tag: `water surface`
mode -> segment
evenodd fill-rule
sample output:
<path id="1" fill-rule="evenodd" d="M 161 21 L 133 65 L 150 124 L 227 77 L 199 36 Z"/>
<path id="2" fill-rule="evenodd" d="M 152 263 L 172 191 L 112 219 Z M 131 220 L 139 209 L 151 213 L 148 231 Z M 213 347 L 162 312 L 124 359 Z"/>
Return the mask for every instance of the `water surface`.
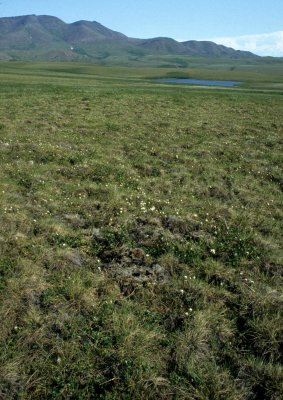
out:
<path id="1" fill-rule="evenodd" d="M 187 84 L 198 85 L 213 86 L 232 87 L 240 84 L 242 82 L 234 81 L 214 80 L 203 80 L 184 78 L 164 78 L 162 79 L 158 79 L 158 82 L 163 83 L 172 83 Z"/>

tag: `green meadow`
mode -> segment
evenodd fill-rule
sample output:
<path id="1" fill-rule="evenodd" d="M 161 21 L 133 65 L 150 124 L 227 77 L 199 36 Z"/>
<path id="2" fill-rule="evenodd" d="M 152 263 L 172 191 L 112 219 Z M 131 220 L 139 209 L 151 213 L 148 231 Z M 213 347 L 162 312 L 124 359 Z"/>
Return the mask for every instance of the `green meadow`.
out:
<path id="1" fill-rule="evenodd" d="M 8 62 L 0 63 L 0 372 L 0 398 L 6 400 L 89 399 L 281 400 L 283 395 L 282 250 L 283 213 L 282 209 L 283 81 L 282 60 L 237 61 L 190 59 L 188 69 L 105 67 L 88 64 Z M 159 77 L 183 77 L 242 81 L 240 87 L 224 88 L 156 83 Z"/>

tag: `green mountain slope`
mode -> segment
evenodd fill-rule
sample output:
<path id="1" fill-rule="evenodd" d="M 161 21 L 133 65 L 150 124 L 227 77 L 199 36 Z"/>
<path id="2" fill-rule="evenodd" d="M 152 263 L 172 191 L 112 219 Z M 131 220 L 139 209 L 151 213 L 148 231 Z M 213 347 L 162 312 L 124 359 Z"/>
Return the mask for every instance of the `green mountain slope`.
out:
<path id="1" fill-rule="evenodd" d="M 146 39 L 138 39 L 130 38 L 121 33 L 112 30 L 95 21 L 79 21 L 69 24 L 53 16 L 44 16 L 28 15 L 16 17 L 0 18 L 0 59 L 29 60 L 76 60 L 114 64 L 138 64 L 159 63 L 165 65 L 183 66 L 187 57 L 195 56 L 200 57 L 256 58 L 257 56 L 249 52 L 238 51 L 212 42 L 200 41 L 191 41 L 179 42 L 171 38 L 161 37 Z M 182 58 L 173 59 L 177 56 Z"/>

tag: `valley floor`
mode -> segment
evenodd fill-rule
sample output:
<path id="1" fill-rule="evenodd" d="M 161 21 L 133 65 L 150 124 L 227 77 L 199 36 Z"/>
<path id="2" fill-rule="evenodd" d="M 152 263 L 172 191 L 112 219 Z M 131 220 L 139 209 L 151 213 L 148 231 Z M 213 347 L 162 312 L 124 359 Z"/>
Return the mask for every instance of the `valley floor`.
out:
<path id="1" fill-rule="evenodd" d="M 282 191 L 283 97 L 279 86 L 262 78 L 261 85 L 230 89 L 186 88 L 153 83 L 149 78 L 162 76 L 163 70 L 136 70 L 106 68 L 73 64 L 26 64 L 0 63 L 0 178 L 1 182 L 0 249 L 0 399 L 111 399 L 280 400 L 283 394 L 282 333 Z M 203 70 L 196 78 L 204 76 Z"/>

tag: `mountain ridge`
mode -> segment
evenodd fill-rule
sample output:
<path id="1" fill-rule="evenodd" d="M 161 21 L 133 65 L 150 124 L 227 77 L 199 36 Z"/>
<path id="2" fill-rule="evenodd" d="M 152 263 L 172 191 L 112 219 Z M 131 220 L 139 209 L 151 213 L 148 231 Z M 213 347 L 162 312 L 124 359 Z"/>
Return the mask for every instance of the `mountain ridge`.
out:
<path id="1" fill-rule="evenodd" d="M 56 59 L 88 61 L 92 62 L 111 63 L 116 56 L 116 62 L 126 60 L 130 62 L 145 62 L 148 57 L 163 57 L 168 56 L 172 62 L 174 56 L 191 57 L 223 57 L 239 59 L 258 58 L 254 53 L 234 49 L 207 41 L 201 41 L 191 40 L 180 42 L 168 37 L 158 37 L 146 39 L 131 38 L 119 32 L 110 29 L 95 21 L 82 20 L 71 23 L 67 23 L 56 17 L 47 15 L 32 15 L 0 18 L 0 59 L 23 60 L 51 60 Z M 177 58 L 177 63 L 181 61 Z"/>

